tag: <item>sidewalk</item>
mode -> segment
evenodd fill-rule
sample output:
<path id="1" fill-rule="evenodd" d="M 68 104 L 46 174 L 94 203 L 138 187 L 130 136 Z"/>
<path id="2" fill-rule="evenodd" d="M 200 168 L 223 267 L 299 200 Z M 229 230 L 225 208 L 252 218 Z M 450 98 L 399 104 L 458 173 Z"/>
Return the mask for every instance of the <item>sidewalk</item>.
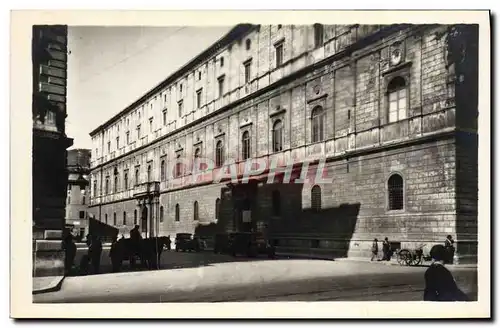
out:
<path id="1" fill-rule="evenodd" d="M 47 276 L 45 277 L 33 277 L 32 288 L 32 292 L 33 294 L 37 294 L 51 292 L 60 290 L 62 284 L 65 277 L 63 276 Z"/>

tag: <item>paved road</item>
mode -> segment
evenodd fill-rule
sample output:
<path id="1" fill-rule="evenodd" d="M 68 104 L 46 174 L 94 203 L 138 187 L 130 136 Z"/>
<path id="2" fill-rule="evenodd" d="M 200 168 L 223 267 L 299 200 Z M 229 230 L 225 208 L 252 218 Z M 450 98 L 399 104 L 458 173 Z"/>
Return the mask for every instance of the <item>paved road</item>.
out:
<path id="1" fill-rule="evenodd" d="M 238 301 L 412 301 L 422 300 L 424 284 L 423 277 L 426 267 L 403 267 L 377 263 L 291 259 L 280 259 L 274 260 L 237 258 L 209 253 L 184 253 L 168 252 L 162 256 L 162 270 L 112 273 L 96 275 L 66 278 L 60 291 L 51 293 L 34 295 L 34 302 L 68 302 L 72 303 L 95 302 L 215 302 Z M 451 269 L 460 287 L 473 299 L 477 299 L 477 272 L 475 268 L 463 268 L 455 267 Z"/>

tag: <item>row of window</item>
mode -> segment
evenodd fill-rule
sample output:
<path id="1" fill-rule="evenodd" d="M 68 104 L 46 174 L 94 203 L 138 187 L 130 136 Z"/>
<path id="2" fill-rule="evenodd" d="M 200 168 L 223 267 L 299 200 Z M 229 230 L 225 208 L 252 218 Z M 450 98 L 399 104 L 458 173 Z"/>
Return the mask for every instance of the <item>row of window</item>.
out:
<path id="1" fill-rule="evenodd" d="M 284 53 L 284 40 L 282 40 L 274 45 L 275 51 L 275 66 L 279 67 L 283 65 Z M 315 47 L 319 47 L 323 44 L 324 34 L 324 29 L 322 24 L 314 24 L 314 37 Z M 244 78 L 245 84 L 250 82 L 252 75 L 252 59 L 250 58 L 243 63 L 244 69 Z M 225 75 L 222 75 L 217 78 L 218 88 L 218 92 L 217 99 L 223 96 L 225 88 Z M 163 126 L 167 125 L 167 95 L 163 93 L 163 108 L 162 114 Z M 196 108 L 202 108 L 202 102 L 203 88 L 199 88 L 196 92 Z M 183 99 L 180 99 L 177 103 L 178 111 L 178 117 L 182 117 L 183 115 L 184 104 Z M 141 123 L 136 126 L 137 140 L 141 139 Z M 152 116 L 149 120 L 149 132 L 152 133 L 154 128 L 153 123 L 153 119 Z M 126 139 L 126 144 L 130 144 L 130 131 L 126 131 L 125 135 Z M 246 39 L 246 50 L 251 50 L 251 39 Z M 224 67 L 224 57 L 219 57 L 219 66 Z M 120 145 L 120 139 L 118 135 L 116 138 L 116 149 L 119 149 Z M 108 139 L 107 148 L 109 154 L 111 151 L 111 141 Z M 181 82 L 179 85 L 180 97 L 182 97 L 183 85 Z M 139 121 L 141 117 L 141 110 L 137 110 L 136 114 Z M 201 80 L 201 72 L 198 70 L 198 80 Z M 153 101 L 150 104 L 150 109 L 153 110 Z M 109 139 L 110 134 L 109 129 L 106 133 Z M 154 102 L 157 102 L 157 96 L 154 97 Z M 127 117 L 127 128 L 130 122 Z M 96 147 L 96 158 L 98 155 L 98 150 Z M 119 125 L 117 125 L 117 130 L 119 133 Z M 145 105 L 143 105 L 142 109 L 144 112 Z"/>
<path id="2" fill-rule="evenodd" d="M 403 184 L 403 177 L 397 173 L 390 176 L 387 183 L 388 197 L 388 210 L 402 210 L 404 205 Z M 316 185 L 311 188 L 311 209 L 315 211 L 320 211 L 322 207 L 322 199 L 321 186 Z M 272 193 L 272 216 L 281 216 L 281 196 L 279 190 L 274 190 Z M 193 204 L 193 221 L 199 221 L 199 205 L 197 200 Z M 175 204 L 175 221 L 180 222 L 180 204 Z M 217 197 L 215 205 L 216 220 L 219 216 L 221 200 Z M 161 205 L 159 212 L 159 219 L 160 223 L 164 222 L 164 207 Z M 127 225 L 127 216 L 126 212 L 123 212 L 123 225 Z M 117 217 L 115 212 L 113 215 L 113 225 L 117 226 Z M 134 210 L 134 224 L 137 224 L 137 210 Z M 107 224 L 107 214 L 105 214 L 105 221 Z"/>

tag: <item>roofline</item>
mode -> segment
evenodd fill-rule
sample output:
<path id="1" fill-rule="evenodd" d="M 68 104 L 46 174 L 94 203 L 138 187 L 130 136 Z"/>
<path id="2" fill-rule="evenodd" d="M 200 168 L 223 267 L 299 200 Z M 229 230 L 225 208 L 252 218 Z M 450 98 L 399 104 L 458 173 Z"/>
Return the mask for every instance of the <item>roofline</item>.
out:
<path id="1" fill-rule="evenodd" d="M 186 73 L 194 66 L 205 60 L 208 57 L 212 56 L 214 52 L 227 45 L 232 41 L 237 39 L 241 35 L 247 33 L 256 28 L 260 25 L 246 24 L 238 24 L 223 36 L 215 42 L 208 48 L 203 51 L 169 76 L 157 85 L 148 91 L 138 99 L 115 115 L 110 119 L 93 130 L 88 134 L 92 137 L 102 130 L 118 120 L 122 115 L 135 108 L 162 89 L 167 86 Z"/>

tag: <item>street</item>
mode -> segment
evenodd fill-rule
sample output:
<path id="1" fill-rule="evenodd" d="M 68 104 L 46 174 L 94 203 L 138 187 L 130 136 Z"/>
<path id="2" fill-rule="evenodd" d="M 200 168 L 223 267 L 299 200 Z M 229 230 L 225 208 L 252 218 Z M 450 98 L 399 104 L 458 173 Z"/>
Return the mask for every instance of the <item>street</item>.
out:
<path id="1" fill-rule="evenodd" d="M 403 267 L 379 263 L 348 261 L 333 261 L 302 259 L 252 259 L 214 254 L 210 252 L 188 253 L 166 251 L 162 256 L 162 265 L 160 270 L 127 272 L 71 277 L 65 279 L 60 291 L 34 295 L 33 302 L 52 303 L 126 302 L 132 303 L 175 302 L 226 302 L 249 301 L 421 301 L 423 296 L 425 267 Z M 473 300 L 477 299 L 477 268 L 453 266 L 449 268 L 453 274 L 459 286 Z M 109 272 L 109 260 L 106 249 L 103 253 L 103 272 Z"/>

